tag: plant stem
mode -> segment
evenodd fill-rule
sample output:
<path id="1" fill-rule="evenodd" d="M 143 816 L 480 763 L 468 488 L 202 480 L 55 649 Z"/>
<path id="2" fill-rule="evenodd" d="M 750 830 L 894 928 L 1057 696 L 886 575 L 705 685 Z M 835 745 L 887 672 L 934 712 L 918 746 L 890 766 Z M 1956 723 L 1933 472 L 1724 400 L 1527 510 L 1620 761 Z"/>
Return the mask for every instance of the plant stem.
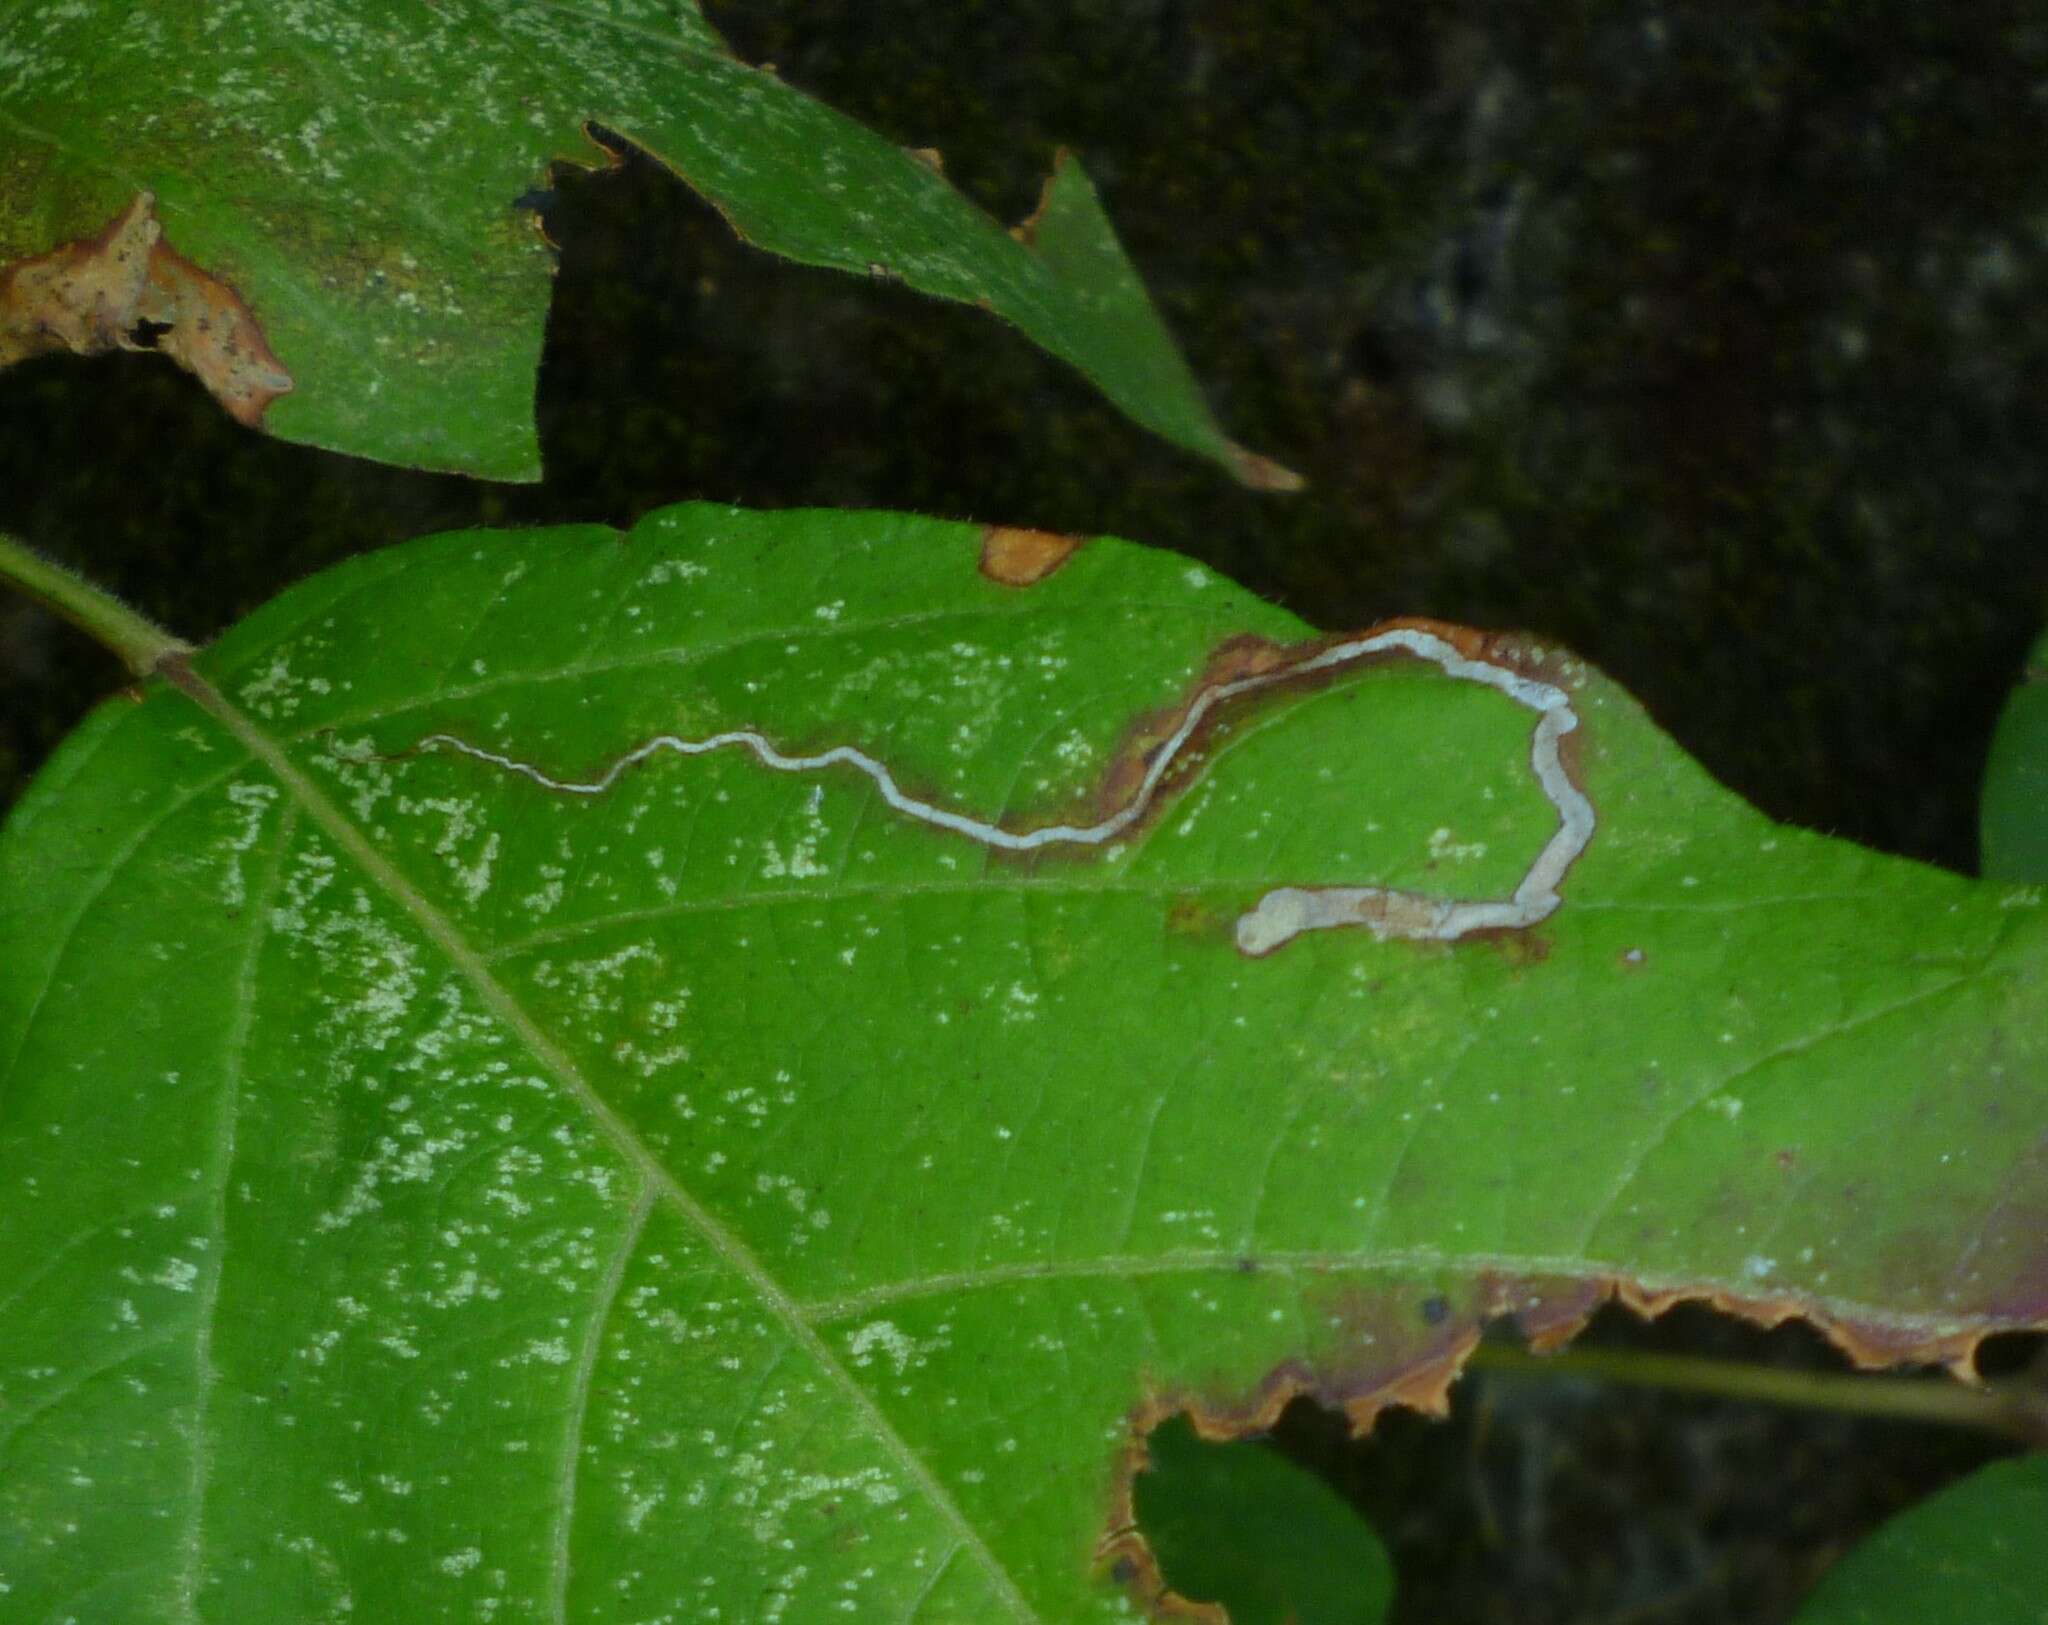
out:
<path id="1" fill-rule="evenodd" d="M 2039 1445 L 2048 1443 L 2048 1395 L 2026 1384 L 1967 1385 L 1940 1377 L 1907 1377 L 1804 1370 L 1627 1349 L 1588 1348 L 1541 1356 L 1506 1344 L 1482 1343 L 1470 1356 L 1469 1368 L 1518 1374 L 1583 1377 L 1640 1386 L 1652 1386 L 1772 1404 L 1976 1428 L 2015 1436 Z"/>
<path id="2" fill-rule="evenodd" d="M 10 583 L 54 613 L 73 623 L 121 658 L 138 678 L 153 675 L 166 657 L 191 653 L 193 646 L 172 635 L 73 572 L 40 557 L 22 543 L 0 531 L 0 582 Z"/>

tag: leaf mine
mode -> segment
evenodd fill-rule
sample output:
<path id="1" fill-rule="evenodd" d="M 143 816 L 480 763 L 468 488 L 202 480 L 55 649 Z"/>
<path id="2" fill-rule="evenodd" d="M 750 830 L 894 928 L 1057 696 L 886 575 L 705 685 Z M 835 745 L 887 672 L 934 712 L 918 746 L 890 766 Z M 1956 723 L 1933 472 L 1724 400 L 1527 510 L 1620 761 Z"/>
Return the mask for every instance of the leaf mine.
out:
<path id="1" fill-rule="evenodd" d="M 178 254 L 164 239 L 152 194 L 144 190 L 97 235 L 0 268 L 0 367 L 58 350 L 89 357 L 117 350 L 159 350 L 196 376 L 237 422 L 259 426 L 271 401 L 293 388 L 291 375 L 271 350 L 259 322 L 233 288 Z"/>
<path id="2" fill-rule="evenodd" d="M 1538 714 L 1531 745 L 1531 770 L 1560 819 L 1509 899 L 1445 899 L 1382 886 L 1280 886 L 1268 891 L 1235 923 L 1235 944 L 1246 957 L 1263 958 L 1305 933 L 1362 924 L 1378 939 L 1454 942 L 1476 933 L 1527 930 L 1557 911 L 1564 875 L 1590 842 L 1597 823 L 1592 803 L 1572 777 L 1560 744 L 1580 723 L 1564 689 L 1488 659 L 1479 634 L 1433 623 L 1409 622 L 1306 646 L 1246 675 L 1215 677 L 1194 692 L 1163 739 L 1145 753 L 1142 774 L 1110 813 L 1093 823 L 1053 823 L 1018 831 L 905 792 L 888 766 L 850 743 L 811 754 L 791 754 L 754 729 L 734 729 L 696 738 L 660 733 L 618 756 L 593 780 L 561 780 L 531 762 L 442 732 L 423 737 L 413 751 L 458 753 L 566 794 L 597 797 L 611 790 L 627 772 L 662 752 L 691 757 L 738 748 L 775 773 L 812 774 L 843 766 L 867 776 L 886 805 L 899 815 L 1008 854 L 1063 846 L 1107 848 L 1128 834 L 1153 810 L 1170 778 L 1181 787 L 1183 758 L 1210 718 L 1238 700 L 1400 654 L 1431 662 L 1454 679 L 1485 684 Z M 991 530 L 984 539 L 981 570 L 999 580 L 1034 582 L 1055 571 L 1073 551 L 1073 539 L 1039 532 Z"/>
<path id="3" fill-rule="evenodd" d="M 983 572 L 984 529 L 906 516 L 686 505 L 611 529 L 455 533 L 364 556 L 311 580 L 86 725 L 0 832 L 0 1181 L 11 1192 L 0 1274 L 0 1407 L 23 1419 L 0 1460 L 0 1526 L 52 1533 L 8 1573 L 10 1604 L 59 1613 L 110 1572 L 152 1586 L 148 1612 L 255 1618 L 289 1595 L 305 1617 L 464 1615 L 754 1617 L 1129 1619 L 1116 1468 L 1175 1409 L 1228 1436 L 1299 1391 L 1350 1413 L 1438 1402 L 1475 1335 L 1504 1316 L 1537 1348 L 1569 1336 L 1601 1304 L 1706 1299 L 1759 1320 L 1806 1316 L 1863 1362 L 1968 1362 L 1978 1338 L 2048 1325 L 2048 915 L 2035 888 L 1973 882 L 1769 822 L 1689 762 L 1618 687 L 1565 655 L 1421 621 L 1328 638 L 1177 556 L 1095 537 L 1028 591 Z M 1556 912 L 1535 929 L 1381 944 L 1363 924 L 1253 959 L 1232 940 L 1263 895 L 1369 881 L 1471 904 Z"/>

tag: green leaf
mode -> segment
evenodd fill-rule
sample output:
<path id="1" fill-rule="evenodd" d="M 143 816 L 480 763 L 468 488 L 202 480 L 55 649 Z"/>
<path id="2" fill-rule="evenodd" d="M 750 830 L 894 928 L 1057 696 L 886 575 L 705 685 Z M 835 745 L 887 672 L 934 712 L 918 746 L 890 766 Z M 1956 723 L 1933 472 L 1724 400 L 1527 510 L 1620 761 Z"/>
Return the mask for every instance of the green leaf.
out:
<path id="1" fill-rule="evenodd" d="M 286 439 L 414 466 L 528 480 L 540 473 L 531 405 L 553 262 L 519 198 L 540 183 L 550 160 L 591 157 L 586 121 L 613 129 L 665 162 L 757 247 L 808 264 L 901 280 L 935 297 L 981 304 L 1081 371 L 1137 423 L 1255 483 L 1287 488 L 1294 477 L 1226 440 L 1130 267 L 1078 163 L 1058 167 L 1038 216 L 1035 252 L 956 192 L 930 165 L 733 57 L 695 6 L 321 0 L 290 6 L 209 0 L 172 7 L 16 7 L 0 28 L 0 366 L 42 348 L 136 347 L 140 320 L 164 329 L 146 341 L 192 367 L 237 415 Z"/>
<path id="2" fill-rule="evenodd" d="M 1151 1465 L 1136 1478 L 1134 1489 L 1139 1522 L 1166 1584 L 1185 1600 L 1223 1605 L 1233 1625 L 1379 1625 L 1393 1596 L 1392 1562 L 1371 1529 L 1352 1506 L 1315 1475 L 1260 1441 L 1219 1445 L 1203 1443 L 1182 1419 L 1155 1428 L 1146 1441 Z"/>
<path id="3" fill-rule="evenodd" d="M 2041 1536 L 2048 1527 L 2048 1455 L 1994 1462 L 1892 1520 L 1830 1571 L 1797 1616 L 1796 1625 L 2048 1625 L 2048 1545 Z"/>
<path id="4" fill-rule="evenodd" d="M 2023 676 L 2001 714 L 1988 754 L 1981 812 L 1981 867 L 1987 879 L 2048 883 L 2048 636 L 2043 636 L 2030 653 Z"/>
<path id="5" fill-rule="evenodd" d="M 1395 627 L 1434 658 L 1345 656 L 1285 614 L 1171 554 L 869 513 L 754 514 L 693 505 L 652 514 L 627 536 L 596 527 L 444 536 L 359 559 L 298 586 L 162 682 L 99 710 L 46 767 L 0 839 L 0 1571 L 25 1617 L 285 1619 L 604 1617 L 1114 1618 L 1120 1506 L 1149 1421 L 1188 1411 L 1212 1434 L 1260 1427 L 1299 1390 L 1368 1419 L 1395 1396 L 1426 1403 L 1490 1315 L 1555 1333 L 1612 1293 L 1811 1317 L 1863 1358 L 1965 1359 L 1983 1334 L 2048 1322 L 2048 921 L 2036 890 L 1975 882 L 1772 824 L 1709 781 L 1597 672 L 1517 640 Z M 1159 793 L 1119 836 L 998 851 L 1030 829 L 1119 819 L 1151 774 Z M 1580 785 L 1598 823 L 1544 902 Z M 1299 930 L 1348 886 L 1381 926 Z M 1428 941 L 1435 926 L 1492 910 L 1534 922 Z"/>

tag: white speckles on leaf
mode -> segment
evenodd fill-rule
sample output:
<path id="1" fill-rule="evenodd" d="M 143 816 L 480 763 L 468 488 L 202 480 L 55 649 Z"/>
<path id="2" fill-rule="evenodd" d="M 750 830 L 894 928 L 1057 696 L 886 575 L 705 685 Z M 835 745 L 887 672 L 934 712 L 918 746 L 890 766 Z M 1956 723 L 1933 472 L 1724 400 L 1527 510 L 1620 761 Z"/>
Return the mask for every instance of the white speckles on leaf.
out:
<path id="1" fill-rule="evenodd" d="M 1428 854 L 1432 862 L 1463 862 L 1483 859 L 1487 852 L 1487 843 L 1481 841 L 1459 842 L 1450 828 L 1440 827 L 1431 832 L 1428 844 Z"/>
<path id="2" fill-rule="evenodd" d="M 493 868 L 500 849 L 500 836 L 495 830 L 483 835 L 481 843 L 476 840 L 483 827 L 481 811 L 474 799 L 463 797 L 399 797 L 395 805 L 398 815 L 415 818 L 435 815 L 442 824 L 431 851 L 444 861 L 464 901 L 474 907 L 489 889 Z"/>
<path id="3" fill-rule="evenodd" d="M 806 798 L 797 834 L 789 839 L 786 851 L 773 837 L 763 842 L 760 874 L 763 879 L 815 879 L 829 875 L 830 869 L 820 860 L 819 851 L 829 832 L 823 813 L 825 789 L 814 784 Z"/>
<path id="4" fill-rule="evenodd" d="M 668 559 L 656 563 L 641 578 L 643 586 L 658 586 L 700 578 L 708 573 L 708 567 L 696 561 L 681 559 Z"/>
<path id="5" fill-rule="evenodd" d="M 279 792 L 274 785 L 259 782 L 239 781 L 226 786 L 225 797 L 241 816 L 239 827 L 223 840 L 221 896 L 223 907 L 238 910 L 247 899 L 247 887 L 241 860 L 258 843 L 266 811 L 275 801 Z"/>
<path id="6" fill-rule="evenodd" d="M 366 739 L 346 741 L 330 737 L 324 751 L 312 757 L 314 765 L 334 777 L 348 797 L 348 806 L 357 823 L 366 826 L 373 822 L 379 803 L 394 794 L 395 780 L 391 768 L 377 755 L 371 742 Z"/>
<path id="7" fill-rule="evenodd" d="M 150 1278 L 152 1282 L 175 1292 L 184 1293 L 191 1291 L 199 1273 L 198 1266 L 183 1258 L 173 1258 L 166 1261 L 159 1271 Z"/>
<path id="8" fill-rule="evenodd" d="M 329 679 L 316 675 L 302 679 L 294 676 L 285 654 L 274 653 L 263 668 L 239 687 L 238 696 L 242 704 L 266 720 L 285 720 L 291 718 L 301 706 L 305 694 L 324 695 L 332 691 Z"/>
<path id="9" fill-rule="evenodd" d="M 893 1374 L 900 1377 L 924 1365 L 929 1355 L 949 1347 L 949 1339 L 942 1335 L 920 1340 L 906 1333 L 891 1320 L 877 1319 L 855 1328 L 846 1338 L 847 1357 L 854 1367 L 863 1369 L 874 1365 L 878 1359 L 886 1362 Z"/>

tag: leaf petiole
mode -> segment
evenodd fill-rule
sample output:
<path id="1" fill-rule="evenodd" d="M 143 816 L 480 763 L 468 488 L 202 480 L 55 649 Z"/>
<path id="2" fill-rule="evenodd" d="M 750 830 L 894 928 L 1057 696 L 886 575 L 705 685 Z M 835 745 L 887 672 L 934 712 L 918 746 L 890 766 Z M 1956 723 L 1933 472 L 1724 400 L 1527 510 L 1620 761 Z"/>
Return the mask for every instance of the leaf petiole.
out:
<path id="1" fill-rule="evenodd" d="M 171 634 L 72 571 L 41 557 L 16 539 L 0 531 L 0 577 L 54 613 L 71 622 L 120 657 L 138 678 L 155 675 L 166 658 L 192 653 L 193 646 Z"/>
<path id="2" fill-rule="evenodd" d="M 1719 1359 L 1616 1348 L 1569 1349 L 1555 1354 L 1537 1354 L 1508 1344 L 1484 1342 L 1472 1352 L 1467 1368 L 1519 1375 L 1581 1377 L 1636 1386 L 1649 1386 L 1768 1404 L 1982 1429 L 2039 1444 L 2048 1442 L 2048 1394 L 2025 1382 L 1969 1385 L 1936 1377 L 1894 1376 L 1793 1369 Z"/>

